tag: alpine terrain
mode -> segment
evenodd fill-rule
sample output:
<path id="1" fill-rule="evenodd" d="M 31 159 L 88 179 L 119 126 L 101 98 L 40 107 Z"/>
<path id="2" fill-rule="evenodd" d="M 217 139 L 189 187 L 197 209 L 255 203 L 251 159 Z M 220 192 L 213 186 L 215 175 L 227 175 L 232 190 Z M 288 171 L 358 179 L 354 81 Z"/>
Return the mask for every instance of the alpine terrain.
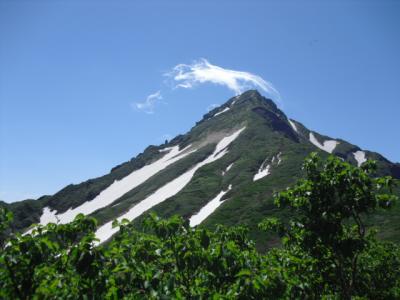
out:
<path id="1" fill-rule="evenodd" d="M 149 147 L 136 157 L 111 169 L 109 174 L 80 183 L 67 186 L 52 196 L 44 196 L 36 200 L 27 200 L 9 204 L 1 203 L 14 213 L 13 230 L 27 231 L 32 224 L 65 223 L 71 222 L 78 213 L 94 216 L 98 221 L 97 237 L 103 242 L 111 238 L 119 229 L 111 227 L 113 220 L 127 219 L 139 227 L 145 215 L 152 211 L 162 217 L 169 217 L 176 214 L 183 216 L 191 226 L 204 226 L 212 229 L 217 223 L 229 226 L 243 224 L 250 228 L 250 237 L 256 241 L 259 250 L 278 244 L 278 239 L 272 235 L 265 241 L 265 233 L 260 232 L 257 225 L 264 217 L 277 216 L 284 218 L 289 214 L 288 210 L 277 208 L 273 202 L 273 195 L 292 185 L 303 176 L 302 163 L 311 152 L 319 152 L 322 157 L 333 154 L 354 165 L 361 166 L 368 158 L 377 162 L 377 176 L 390 175 L 400 182 L 400 164 L 391 162 L 377 153 L 362 149 L 344 140 L 329 137 L 310 130 L 298 121 L 290 119 L 271 101 L 254 90 L 249 90 L 207 113 L 188 133 L 178 136 L 162 145 Z M 379 227 L 379 238 L 400 242 L 400 209 L 396 206 L 391 210 L 367 216 L 367 225 Z M 400 196 L 400 188 L 394 192 Z"/>

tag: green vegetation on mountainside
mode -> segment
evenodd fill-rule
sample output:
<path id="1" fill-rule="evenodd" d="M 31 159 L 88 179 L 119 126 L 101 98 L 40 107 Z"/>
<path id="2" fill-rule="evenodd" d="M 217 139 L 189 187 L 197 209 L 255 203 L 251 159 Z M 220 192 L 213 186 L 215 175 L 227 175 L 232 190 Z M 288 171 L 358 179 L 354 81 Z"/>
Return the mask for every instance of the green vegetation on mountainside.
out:
<path id="1" fill-rule="evenodd" d="M 204 228 L 213 229 L 219 223 L 227 226 L 246 225 L 250 230 L 249 235 L 257 244 L 258 249 L 262 250 L 278 244 L 277 235 L 270 234 L 265 239 L 265 233 L 261 232 L 257 225 L 265 216 L 279 216 L 285 218 L 290 217 L 290 212 L 284 209 L 279 209 L 273 205 L 273 195 L 285 189 L 304 176 L 301 166 L 305 157 L 313 151 L 318 151 L 322 157 L 326 158 L 328 154 L 317 148 L 309 142 L 309 130 L 299 122 L 292 121 L 296 126 L 297 132 L 291 127 L 285 114 L 270 100 L 263 97 L 256 91 L 248 91 L 239 96 L 234 97 L 221 106 L 207 113 L 188 133 L 178 136 L 161 148 L 177 145 L 182 149 L 190 145 L 197 151 L 169 166 L 118 199 L 110 205 L 91 214 L 97 220 L 99 225 L 114 219 L 123 214 L 133 206 L 207 157 L 213 152 L 216 144 L 224 137 L 245 126 L 247 127 L 229 147 L 228 153 L 218 160 L 197 170 L 192 179 L 179 193 L 151 209 L 164 219 L 176 214 L 188 218 L 198 212 L 205 204 L 232 184 L 232 189 L 223 197 L 224 203 L 201 224 Z M 6 205 L 14 214 L 13 229 L 19 230 L 39 221 L 43 207 L 47 206 L 61 212 L 92 199 L 115 180 L 119 180 L 133 171 L 160 158 L 164 154 L 159 152 L 160 146 L 150 146 L 144 152 L 133 159 L 112 169 L 109 174 L 75 185 L 68 186 L 53 196 L 45 196 L 37 201 L 29 200 Z M 388 212 L 380 212 L 367 217 L 366 221 L 369 226 L 376 226 L 380 228 L 379 238 L 400 242 L 400 208 L 396 207 Z M 377 153 L 366 151 L 368 157 L 377 161 L 376 176 L 395 175 L 399 173 L 400 166 L 391 163 Z M 354 165 L 358 164 L 352 154 L 360 148 L 345 141 L 336 139 L 340 142 L 333 153 Z M 270 160 L 281 152 L 281 164 L 271 164 L 270 174 L 254 183 L 253 178 L 262 163 Z M 333 139 L 314 132 L 315 136 L 320 142 Z M 139 229 L 146 213 L 133 222 Z M 232 168 L 223 175 L 226 167 L 233 163 Z M 225 113 L 214 115 L 229 107 Z M 400 189 L 395 191 L 400 195 Z"/>

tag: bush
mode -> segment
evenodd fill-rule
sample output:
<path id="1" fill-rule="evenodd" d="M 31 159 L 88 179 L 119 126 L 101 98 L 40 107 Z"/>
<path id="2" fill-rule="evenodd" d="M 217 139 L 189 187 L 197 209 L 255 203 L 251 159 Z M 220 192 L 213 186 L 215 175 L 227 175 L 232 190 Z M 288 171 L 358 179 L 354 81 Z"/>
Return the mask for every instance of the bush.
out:
<path id="1" fill-rule="evenodd" d="M 400 298 L 400 248 L 396 245 L 377 241 L 372 230 L 366 230 L 363 221 L 363 216 L 381 207 L 388 208 L 396 198 L 390 194 L 391 178 L 373 178 L 374 163 L 368 162 L 361 168 L 355 168 L 333 157 L 323 164 L 315 154 L 303 164 L 308 176 L 294 187 L 277 195 L 275 201 L 278 206 L 289 206 L 293 211 L 293 218 L 285 222 L 275 219 L 266 219 L 259 226 L 266 230 L 276 230 L 283 238 L 283 248 L 272 250 L 265 254 L 257 252 L 253 242 L 247 238 L 247 229 L 243 227 L 226 228 L 219 225 L 213 232 L 199 227 L 191 228 L 188 222 L 177 216 L 163 220 L 152 214 L 144 221 L 144 231 L 136 231 L 127 220 L 113 224 L 120 227 L 120 231 L 108 244 L 96 246 L 96 220 L 79 215 L 69 224 L 36 226 L 30 235 L 13 234 L 7 229 L 12 217 L 6 209 L 0 209 L 0 234 L 1 240 L 0 269 L 0 298 L 5 299 L 122 299 L 284 299 L 334 299 L 339 298 L 396 299 Z"/>

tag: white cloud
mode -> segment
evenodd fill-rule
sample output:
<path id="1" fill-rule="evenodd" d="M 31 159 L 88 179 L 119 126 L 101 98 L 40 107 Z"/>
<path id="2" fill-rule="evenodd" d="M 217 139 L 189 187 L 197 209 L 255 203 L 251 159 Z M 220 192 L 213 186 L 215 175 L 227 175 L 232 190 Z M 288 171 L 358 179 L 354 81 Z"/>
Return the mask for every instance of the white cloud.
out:
<path id="1" fill-rule="evenodd" d="M 154 93 L 149 95 L 146 99 L 146 101 L 133 103 L 133 106 L 137 108 L 137 109 L 146 112 L 144 113 L 152 114 L 154 113 L 154 109 L 156 102 L 162 99 L 161 91 L 158 91 Z"/>
<path id="2" fill-rule="evenodd" d="M 266 81 L 261 77 L 248 72 L 225 69 L 210 63 L 205 59 L 201 59 L 190 65 L 184 64 L 179 64 L 174 67 L 171 72 L 164 74 L 166 76 L 173 79 L 176 83 L 175 88 L 191 88 L 199 84 L 210 82 L 219 85 L 225 86 L 231 90 L 237 95 L 238 95 L 248 89 L 254 88 L 258 88 L 271 95 L 276 97 L 279 101 L 279 92 L 274 88 L 272 84 Z"/>
<path id="3" fill-rule="evenodd" d="M 212 83 L 218 85 L 224 86 L 233 91 L 235 95 L 238 95 L 249 89 L 258 89 L 264 91 L 280 104 L 280 93 L 275 89 L 271 83 L 259 76 L 248 72 L 226 69 L 219 66 L 213 65 L 210 62 L 203 58 L 190 64 L 179 64 L 172 68 L 172 70 L 163 75 L 169 78 L 163 84 L 173 84 L 169 87 L 173 89 L 180 88 L 188 89 L 204 83 Z M 132 107 L 149 114 L 154 114 L 155 105 L 163 98 L 160 90 L 150 95 L 142 102 L 138 102 L 132 103 Z M 219 105 L 213 104 L 206 109 L 209 111 Z"/>

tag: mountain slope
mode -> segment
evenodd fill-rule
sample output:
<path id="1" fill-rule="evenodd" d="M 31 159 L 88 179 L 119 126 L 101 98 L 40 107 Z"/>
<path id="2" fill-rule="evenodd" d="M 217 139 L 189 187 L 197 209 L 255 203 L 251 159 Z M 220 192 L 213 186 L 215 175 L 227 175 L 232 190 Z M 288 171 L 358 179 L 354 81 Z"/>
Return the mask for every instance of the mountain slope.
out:
<path id="1" fill-rule="evenodd" d="M 289 213 L 284 210 L 278 210 L 272 203 L 272 195 L 292 184 L 302 176 L 301 166 L 305 157 L 312 151 L 319 151 L 323 157 L 331 153 L 355 165 L 359 165 L 366 159 L 373 159 L 377 161 L 378 167 L 377 175 L 390 175 L 400 179 L 400 165 L 392 163 L 377 153 L 363 150 L 343 140 L 331 138 L 309 130 L 299 122 L 288 119 L 282 111 L 270 100 L 263 97 L 256 91 L 247 91 L 241 95 L 232 98 L 224 104 L 206 114 L 188 133 L 178 136 L 164 145 L 149 147 L 135 158 L 112 169 L 109 174 L 75 185 L 70 185 L 52 196 L 45 196 L 35 201 L 30 200 L 8 205 L 16 214 L 14 228 L 19 230 L 26 228 L 34 222 L 68 222 L 78 213 L 90 214 L 98 219 L 100 227 L 98 233 L 101 240 L 105 240 L 118 230 L 111 228 L 111 221 L 118 217 L 127 218 L 139 225 L 143 217 L 150 209 L 165 217 L 175 214 L 180 214 L 192 222 L 193 215 L 203 214 L 201 226 L 213 227 L 217 224 L 233 225 L 245 224 L 249 227 L 253 238 L 260 242 L 264 240 L 256 225 L 266 215 L 284 215 Z M 369 218 L 370 224 L 378 224 L 382 229 L 382 237 L 393 240 L 399 241 L 400 229 L 400 211 L 395 209 L 387 214 L 379 213 Z M 265 248 L 266 244 L 260 244 L 260 248 Z"/>

